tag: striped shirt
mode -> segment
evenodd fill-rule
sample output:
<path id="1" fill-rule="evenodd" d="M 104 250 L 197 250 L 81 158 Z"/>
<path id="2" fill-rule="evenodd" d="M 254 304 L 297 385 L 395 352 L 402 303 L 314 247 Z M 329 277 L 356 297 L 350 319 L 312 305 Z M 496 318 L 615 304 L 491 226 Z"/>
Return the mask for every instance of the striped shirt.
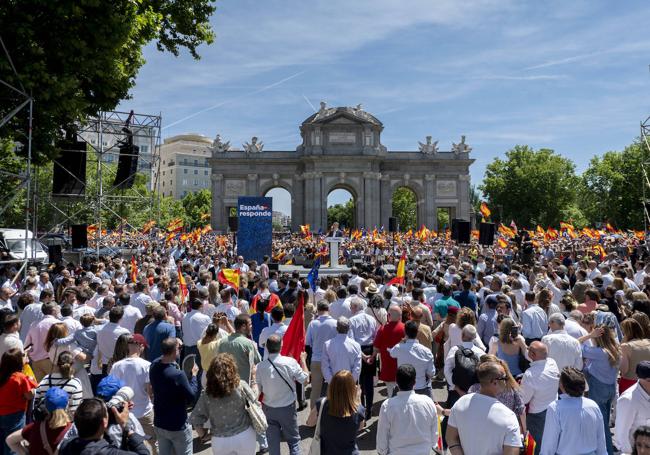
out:
<path id="1" fill-rule="evenodd" d="M 41 381 L 35 391 L 35 400 L 37 401 L 44 396 L 50 387 L 61 387 L 69 396 L 68 408 L 67 409 L 69 414 L 73 415 L 83 398 L 83 393 L 81 381 L 74 377 L 68 379 L 62 377 L 60 373 L 55 372 L 50 375 L 46 375 Z"/>

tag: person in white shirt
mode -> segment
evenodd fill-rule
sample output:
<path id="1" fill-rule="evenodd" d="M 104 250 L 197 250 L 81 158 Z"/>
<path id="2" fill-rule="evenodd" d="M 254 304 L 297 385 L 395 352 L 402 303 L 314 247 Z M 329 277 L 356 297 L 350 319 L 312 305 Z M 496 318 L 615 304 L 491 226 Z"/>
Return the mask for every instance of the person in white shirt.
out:
<path id="1" fill-rule="evenodd" d="M 266 343 L 269 337 L 273 335 L 278 335 L 282 339 L 288 328 L 289 325 L 283 324 L 284 312 L 283 308 L 279 306 L 275 306 L 271 311 L 271 317 L 273 321 L 272 325 L 268 327 L 263 328 L 261 332 L 259 337 L 258 344 L 261 348 L 265 348 Z M 268 357 L 268 353 L 265 349 L 263 358 L 265 359 Z"/>
<path id="2" fill-rule="evenodd" d="M 405 364 L 398 367 L 396 375 L 396 380 L 399 390 L 395 396 L 383 401 L 379 415 L 376 440 L 376 450 L 379 455 L 412 455 L 429 454 L 432 447 L 437 444 L 438 436 L 438 420 L 435 404 L 430 397 L 414 393 L 413 389 L 416 383 L 416 369 L 411 365 Z"/>
<path id="3" fill-rule="evenodd" d="M 366 414 L 366 420 L 370 419 L 374 398 L 374 379 L 377 369 L 377 364 L 373 361 L 374 341 L 379 325 L 376 318 L 364 312 L 364 303 L 362 299 L 356 296 L 351 299 L 350 304 L 352 315 L 350 319 L 350 330 L 347 335 L 355 340 L 360 346 L 362 351 L 362 364 L 359 382 L 362 393 L 362 405 L 364 406 Z"/>
<path id="4" fill-rule="evenodd" d="M 143 316 L 139 309 L 131 305 L 130 304 L 130 298 L 128 294 L 124 293 L 119 296 L 117 304 L 122 306 L 124 311 L 124 315 L 120 322 L 120 326 L 126 328 L 130 333 L 134 333 L 135 325 Z"/>
<path id="5" fill-rule="evenodd" d="M 398 367 L 405 364 L 410 364 L 416 369 L 416 382 L 414 387 L 415 393 L 425 395 L 431 397 L 431 379 L 435 374 L 434 361 L 434 357 L 430 349 L 420 344 L 416 339 L 418 334 L 419 327 L 417 322 L 412 320 L 405 323 L 405 331 L 406 339 L 388 350 L 391 357 L 396 358 Z"/>
<path id="6" fill-rule="evenodd" d="M 347 337 L 350 327 L 350 323 L 348 319 L 344 317 L 340 317 L 337 321 L 336 326 L 337 333 L 335 337 L 325 342 L 322 355 L 321 364 L 321 368 L 325 384 L 323 393 L 327 393 L 327 385 L 335 374 L 342 370 L 347 370 L 351 372 L 354 379 L 358 381 L 360 375 L 362 355 L 360 345 L 351 338 Z"/>
<path id="7" fill-rule="evenodd" d="M 531 361 L 530 366 L 524 373 L 521 382 L 520 392 L 523 403 L 528 405 L 528 412 L 526 416 L 526 427 L 538 445 L 535 453 L 539 454 L 546 416 L 546 411 L 550 403 L 557 399 L 557 392 L 559 384 L 560 374 L 557 364 L 553 359 L 548 357 L 548 351 L 546 345 L 536 340 L 528 348 L 528 354 Z"/>
<path id="8" fill-rule="evenodd" d="M 565 322 L 565 328 L 566 332 L 574 338 L 577 339 L 588 334 L 588 332 L 583 328 L 581 324 L 583 313 L 578 310 L 572 310 L 569 315 Z"/>
<path id="9" fill-rule="evenodd" d="M 312 355 L 310 367 L 311 377 L 311 385 L 310 406 L 313 408 L 321 395 L 323 379 L 322 359 L 324 355 L 324 346 L 326 342 L 336 336 L 337 332 L 337 321 L 329 315 L 329 304 L 327 300 L 322 300 L 317 303 L 317 308 L 318 316 L 310 322 L 306 334 L 305 344 L 311 348 Z"/>
<path id="10" fill-rule="evenodd" d="M 14 314 L 10 314 L 5 317 L 2 334 L 0 336 L 0 360 L 3 354 L 9 350 L 14 348 L 23 351 L 23 344 L 20 339 L 19 335 L 20 325 L 20 319 Z"/>
<path id="11" fill-rule="evenodd" d="M 9 286 L 4 286 L 0 288 L 0 309 L 6 309 L 14 311 L 12 303 L 11 298 L 16 292 Z"/>
<path id="12" fill-rule="evenodd" d="M 244 260 L 243 256 L 239 256 L 237 257 L 237 261 L 232 267 L 233 269 L 238 270 L 239 270 L 241 275 L 243 275 L 247 273 L 250 269 L 248 265 L 244 262 Z"/>
<path id="13" fill-rule="evenodd" d="M 549 316 L 549 326 L 550 330 L 549 334 L 544 336 L 541 341 L 548 347 L 548 356 L 556 361 L 560 371 L 567 367 L 573 367 L 579 370 L 583 369 L 583 362 L 581 346 L 577 339 L 568 334 L 564 329 L 565 325 L 565 319 L 563 315 L 559 313 L 555 313 Z"/>
<path id="14" fill-rule="evenodd" d="M 359 289 L 363 280 L 364 279 L 359 276 L 358 275 L 358 271 L 359 272 L 357 267 L 352 267 L 350 271 L 351 275 L 348 281 L 348 286 L 355 285 Z"/>
<path id="15" fill-rule="evenodd" d="M 347 318 L 351 317 L 352 313 L 350 308 L 349 301 L 347 301 L 348 295 L 347 289 L 344 287 L 340 287 L 337 291 L 337 300 L 331 303 L 330 308 L 330 314 L 335 320 L 342 316 Z"/>
<path id="16" fill-rule="evenodd" d="M 636 368 L 636 374 L 638 378 L 638 382 L 623 392 L 618 399 L 616 409 L 616 415 L 614 429 L 614 442 L 617 448 L 624 454 L 628 454 L 632 453 L 633 446 L 633 436 L 634 432 L 638 427 L 650 424 L 650 361 L 640 361 Z"/>
<path id="17" fill-rule="evenodd" d="M 578 454 L 607 455 L 603 417 L 599 407 L 594 401 L 583 396 L 586 388 L 586 380 L 582 372 L 572 367 L 567 367 L 561 371 L 560 380 L 561 399 L 552 402 L 548 407 L 541 445 L 540 455 L 573 455 Z"/>
<path id="18" fill-rule="evenodd" d="M 282 435 L 288 444 L 290 454 L 300 454 L 300 437 L 295 404 L 295 393 L 294 383 L 304 384 L 308 381 L 309 374 L 305 362 L 305 353 L 301 354 L 300 365 L 294 358 L 280 355 L 282 341 L 280 335 L 272 334 L 266 341 L 265 355 L 268 352 L 268 357 L 256 366 L 256 380 L 260 393 L 264 394 L 263 410 L 266 416 L 269 427 L 266 431 L 270 454 L 279 454 Z"/>
<path id="19" fill-rule="evenodd" d="M 498 362 L 484 362 L 477 367 L 477 375 L 480 385 L 480 392 L 463 395 L 451 409 L 446 432 L 446 440 L 450 454 L 485 455 L 501 454 L 506 455 L 518 455 L 522 446 L 522 439 L 518 419 L 514 412 L 496 399 L 497 394 L 503 392 L 507 379 L 507 375 L 504 369 Z"/>
<path id="20" fill-rule="evenodd" d="M 237 307 L 233 305 L 233 299 L 232 301 L 234 290 L 231 288 L 227 288 L 220 291 L 221 303 L 215 308 L 215 313 L 224 313 L 229 321 L 234 322 L 235 319 L 241 312 Z"/>
<path id="21" fill-rule="evenodd" d="M 181 323 L 183 338 L 183 358 L 187 357 L 188 355 L 193 354 L 197 356 L 197 364 L 200 364 L 200 354 L 197 347 L 197 343 L 202 336 L 208 326 L 212 321 L 210 317 L 201 312 L 201 309 L 204 303 L 199 299 L 193 299 L 191 303 L 191 311 L 185 314 Z"/>
<path id="22" fill-rule="evenodd" d="M 146 314 L 146 304 L 153 299 L 145 292 L 148 292 L 148 287 L 145 283 L 141 282 L 137 282 L 135 285 L 134 293 L 130 295 L 130 304 L 139 310 L 141 314 Z"/>
<path id="23" fill-rule="evenodd" d="M 459 348 L 460 347 L 471 350 L 478 360 L 486 352 L 484 351 L 474 344 L 474 340 L 477 334 L 475 326 L 469 325 L 464 326 L 461 332 L 462 343 L 460 345 L 451 347 L 444 363 L 444 376 L 447 381 L 450 394 L 458 396 L 458 393 L 452 379 L 455 366 L 455 355 Z M 466 393 L 466 390 L 462 390 L 463 393 Z"/>
<path id="24" fill-rule="evenodd" d="M 91 365 L 91 382 L 93 386 L 93 392 L 102 378 L 108 374 L 107 369 L 108 362 L 112 359 L 114 352 L 117 339 L 121 334 L 129 334 L 129 330 L 119 325 L 124 313 L 123 307 L 116 305 L 109 310 L 109 321 L 100 328 L 97 332 L 97 343 Z"/>
<path id="25" fill-rule="evenodd" d="M 157 454 L 156 443 L 156 437 L 153 422 L 153 405 L 151 398 L 153 393 L 150 385 L 149 374 L 150 362 L 141 357 L 147 344 L 144 338 L 141 334 L 132 335 L 128 340 L 128 356 L 112 365 L 110 374 L 121 380 L 125 386 L 129 387 L 134 391 L 133 408 L 129 410 L 139 421 L 148 440 L 153 455 Z"/>
<path id="26" fill-rule="evenodd" d="M 80 322 L 72 317 L 73 313 L 73 308 L 69 305 L 66 304 L 61 306 L 60 311 L 61 316 L 61 320 L 66 326 L 68 330 L 69 335 L 73 335 L 76 331 L 82 328 L 82 326 Z"/>

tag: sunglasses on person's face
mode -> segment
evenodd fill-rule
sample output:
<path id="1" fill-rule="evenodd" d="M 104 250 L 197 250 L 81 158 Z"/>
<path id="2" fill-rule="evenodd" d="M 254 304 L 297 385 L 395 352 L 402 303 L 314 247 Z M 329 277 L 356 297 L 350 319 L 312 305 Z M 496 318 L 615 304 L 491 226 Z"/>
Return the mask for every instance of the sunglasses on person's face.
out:
<path id="1" fill-rule="evenodd" d="M 508 378 L 507 375 L 503 374 L 505 375 L 495 378 L 496 381 L 505 381 L 503 382 L 507 381 Z"/>

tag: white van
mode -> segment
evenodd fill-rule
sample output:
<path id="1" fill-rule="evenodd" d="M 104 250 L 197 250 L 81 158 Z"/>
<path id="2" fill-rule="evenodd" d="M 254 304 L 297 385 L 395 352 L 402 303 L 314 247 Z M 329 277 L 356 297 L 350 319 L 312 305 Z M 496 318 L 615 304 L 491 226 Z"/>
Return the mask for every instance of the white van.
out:
<path id="1" fill-rule="evenodd" d="M 14 260 L 21 260 L 25 259 L 25 250 L 27 247 L 27 258 L 30 263 L 35 263 L 48 264 L 48 255 L 42 244 L 35 239 L 32 232 L 21 229 L 12 229 L 0 228 L 0 249 L 7 259 Z"/>

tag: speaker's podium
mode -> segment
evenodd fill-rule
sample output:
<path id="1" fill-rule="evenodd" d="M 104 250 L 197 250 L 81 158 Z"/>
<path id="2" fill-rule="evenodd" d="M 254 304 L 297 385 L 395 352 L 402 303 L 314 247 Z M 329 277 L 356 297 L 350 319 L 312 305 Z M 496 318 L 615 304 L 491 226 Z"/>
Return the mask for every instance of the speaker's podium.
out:
<path id="1" fill-rule="evenodd" d="M 330 258 L 330 268 L 336 268 L 340 267 L 339 261 L 339 253 L 340 245 L 344 239 L 343 237 L 328 237 L 325 239 L 327 243 L 329 248 Z"/>

